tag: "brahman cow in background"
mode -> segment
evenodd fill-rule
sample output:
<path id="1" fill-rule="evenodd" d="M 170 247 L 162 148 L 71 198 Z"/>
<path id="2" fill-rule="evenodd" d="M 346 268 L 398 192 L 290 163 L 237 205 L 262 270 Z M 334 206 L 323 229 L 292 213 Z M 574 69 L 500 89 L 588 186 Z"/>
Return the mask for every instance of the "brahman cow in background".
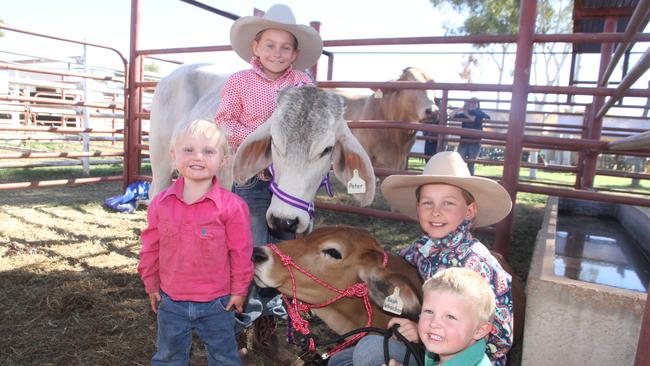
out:
<path id="1" fill-rule="evenodd" d="M 399 89 L 384 89 L 374 95 L 352 95 L 347 92 L 339 90 L 335 92 L 346 99 L 346 110 L 344 116 L 345 120 L 381 120 L 415 122 L 419 122 L 425 119 L 431 119 L 433 115 L 438 113 L 438 109 L 435 103 L 435 94 L 433 90 Z M 403 129 L 377 129 L 353 128 L 352 132 L 357 138 L 368 154 L 374 167 L 402 170 L 406 168 L 407 157 L 415 142 L 416 131 Z M 416 67 L 407 67 L 396 81 L 429 82 L 434 82 L 426 73 Z"/>
<path id="2" fill-rule="evenodd" d="M 243 182 L 273 163 L 274 179 L 277 189 L 292 198 L 311 203 L 323 179 L 333 165 L 335 176 L 345 184 L 352 178 L 355 169 L 366 183 L 366 192 L 353 195 L 364 205 L 370 204 L 374 198 L 375 186 L 375 176 L 368 156 L 351 132 L 343 118 L 344 103 L 342 99 L 333 93 L 313 87 L 287 88 L 279 93 L 276 111 L 265 123 L 248 136 L 239 147 L 231 168 L 223 169 L 226 175 L 220 175 L 219 180 L 222 187 L 230 188 L 233 175 L 236 181 Z M 220 100 L 220 91 L 227 76 L 219 73 L 217 65 L 201 64 L 183 65 L 160 81 L 156 89 L 151 109 L 150 151 L 153 177 L 152 197 L 171 184 L 173 166 L 170 156 L 170 141 L 174 126 L 184 121 L 198 118 L 213 120 Z M 267 223 L 274 229 L 274 222 L 293 222 L 297 233 L 310 231 L 312 223 L 308 212 L 277 198 L 276 193 L 267 212 Z"/>
<path id="3" fill-rule="evenodd" d="M 254 280 L 259 287 L 274 288 L 288 297 L 296 297 L 299 301 L 309 304 L 321 304 L 331 299 L 338 294 L 317 283 L 311 278 L 292 267 L 293 262 L 320 280 L 342 291 L 358 283 L 366 283 L 373 305 L 372 326 L 385 328 L 388 321 L 393 315 L 382 310 L 386 297 L 393 294 L 395 287 L 399 287 L 399 292 L 403 305 L 402 317 L 413 318 L 419 314 L 421 294 L 421 280 L 415 268 L 400 257 L 388 253 L 387 265 L 384 269 L 383 260 L 384 250 L 378 241 L 367 232 L 361 229 L 342 227 L 323 227 L 302 238 L 277 244 L 277 251 L 286 258 L 281 258 L 270 246 L 255 248 L 253 256 L 255 267 Z M 339 335 L 366 326 L 366 319 L 363 301 L 354 297 L 345 297 L 328 306 L 312 310 L 330 328 Z M 512 291 L 514 311 L 514 346 L 522 339 L 525 309 L 524 283 L 500 254 L 492 252 L 503 268 L 512 275 Z M 295 295 L 293 291 L 292 276 L 295 280 Z"/>

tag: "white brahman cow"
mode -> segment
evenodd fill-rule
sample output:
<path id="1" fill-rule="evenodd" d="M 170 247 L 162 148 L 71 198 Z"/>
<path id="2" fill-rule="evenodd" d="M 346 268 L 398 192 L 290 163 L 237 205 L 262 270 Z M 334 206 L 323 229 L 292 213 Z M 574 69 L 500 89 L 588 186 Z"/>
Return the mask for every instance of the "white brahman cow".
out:
<path id="1" fill-rule="evenodd" d="M 364 205 L 370 204 L 374 198 L 375 188 L 375 176 L 368 156 L 348 127 L 343 117 L 344 106 L 342 98 L 332 93 L 314 87 L 286 88 L 278 96 L 277 108 L 269 120 L 249 135 L 240 146 L 236 154 L 232 168 L 223 170 L 228 174 L 219 176 L 220 185 L 230 188 L 233 172 L 235 181 L 243 182 L 272 164 L 275 172 L 274 180 L 279 190 L 292 198 L 311 203 L 324 177 L 333 165 L 335 176 L 345 184 L 352 178 L 355 170 L 366 183 L 366 192 L 353 195 Z M 216 65 L 204 64 L 183 65 L 161 80 L 156 89 L 151 109 L 150 152 L 153 176 L 152 197 L 171 184 L 173 166 L 170 156 L 170 138 L 175 125 L 191 119 L 213 119 L 220 99 L 220 91 L 228 75 L 220 74 Z M 297 233 L 310 231 L 313 223 L 308 212 L 279 199 L 274 195 L 267 213 L 267 222 L 274 230 L 276 222 L 291 222 Z"/>
<path id="2" fill-rule="evenodd" d="M 435 92 L 431 90 L 401 89 L 384 89 L 374 95 L 353 95 L 345 91 L 334 91 L 346 99 L 346 110 L 344 116 L 345 120 L 381 120 L 415 122 L 433 119 L 438 112 L 438 108 L 435 103 Z M 407 157 L 415 142 L 416 131 L 403 129 L 377 129 L 353 128 L 352 131 L 368 154 L 374 167 L 402 170 L 406 168 Z M 434 82 L 424 71 L 414 67 L 405 68 L 397 81 Z"/>

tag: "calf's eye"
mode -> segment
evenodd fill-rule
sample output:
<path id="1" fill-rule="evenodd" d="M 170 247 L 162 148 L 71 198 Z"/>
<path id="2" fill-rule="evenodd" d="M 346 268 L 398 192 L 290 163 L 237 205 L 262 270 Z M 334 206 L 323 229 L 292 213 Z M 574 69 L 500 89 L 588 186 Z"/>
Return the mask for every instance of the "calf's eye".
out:
<path id="1" fill-rule="evenodd" d="M 333 258 L 338 260 L 342 259 L 342 257 L 341 253 L 337 250 L 333 248 L 330 248 L 322 250 L 322 253 Z"/>

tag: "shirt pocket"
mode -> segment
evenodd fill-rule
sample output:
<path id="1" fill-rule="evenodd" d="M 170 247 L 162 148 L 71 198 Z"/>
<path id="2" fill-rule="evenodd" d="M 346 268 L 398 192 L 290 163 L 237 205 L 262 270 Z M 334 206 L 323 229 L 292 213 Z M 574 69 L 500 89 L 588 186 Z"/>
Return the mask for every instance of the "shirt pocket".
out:
<path id="1" fill-rule="evenodd" d="M 195 233 L 200 244 L 202 255 L 212 258 L 225 258 L 228 254 L 226 243 L 226 236 L 225 229 L 223 226 L 215 224 L 205 224 L 201 225 L 197 225 L 195 229 Z"/>

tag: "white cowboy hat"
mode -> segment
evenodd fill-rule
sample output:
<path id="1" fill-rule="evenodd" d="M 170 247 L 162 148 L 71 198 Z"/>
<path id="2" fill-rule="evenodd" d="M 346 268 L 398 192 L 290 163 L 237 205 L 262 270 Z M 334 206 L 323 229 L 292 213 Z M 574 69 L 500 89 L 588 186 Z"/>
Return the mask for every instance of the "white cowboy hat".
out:
<path id="1" fill-rule="evenodd" d="M 248 63 L 253 55 L 252 48 L 252 42 L 257 34 L 262 31 L 270 28 L 284 30 L 294 35 L 298 42 L 298 48 L 299 52 L 294 64 L 294 68 L 301 70 L 307 69 L 316 63 L 322 52 L 323 42 L 318 32 L 309 26 L 297 24 L 292 11 L 288 6 L 281 4 L 275 4 L 269 8 L 263 17 L 251 16 L 242 17 L 235 21 L 231 28 L 230 34 L 231 46 L 238 55 Z"/>
<path id="2" fill-rule="evenodd" d="M 381 191 L 392 207 L 417 220 L 417 214 L 415 190 L 421 185 L 433 183 L 440 183 L 452 185 L 465 190 L 473 196 L 478 207 L 476 216 L 473 225 L 475 227 L 487 226 L 499 222 L 511 211 L 512 201 L 507 191 L 498 183 L 490 179 L 471 176 L 466 164 L 457 152 L 446 151 L 435 154 L 427 163 L 421 175 L 392 175 L 386 178 L 381 185 Z"/>

